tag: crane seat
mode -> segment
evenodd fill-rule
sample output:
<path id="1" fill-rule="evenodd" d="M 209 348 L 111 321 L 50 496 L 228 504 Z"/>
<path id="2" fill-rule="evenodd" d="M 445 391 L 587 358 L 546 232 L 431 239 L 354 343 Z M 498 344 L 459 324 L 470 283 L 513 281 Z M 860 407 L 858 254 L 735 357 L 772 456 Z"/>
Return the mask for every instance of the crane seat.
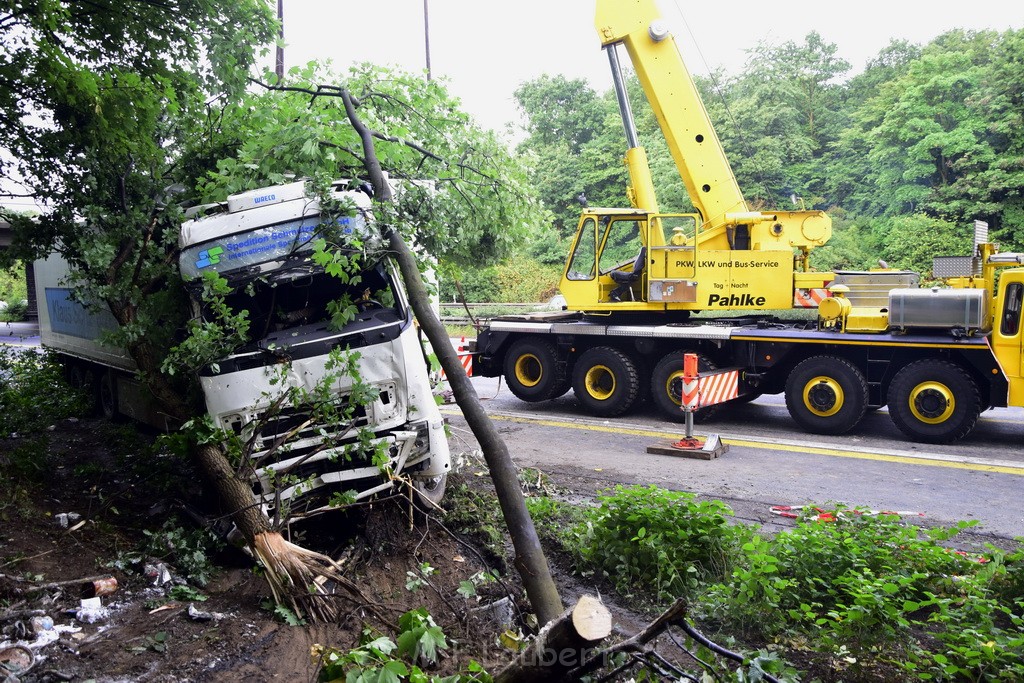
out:
<path id="1" fill-rule="evenodd" d="M 609 297 L 612 302 L 622 302 L 622 296 L 628 293 L 631 300 L 635 300 L 633 295 L 632 284 L 640 280 L 646 263 L 646 247 L 642 247 L 633 263 L 631 271 L 614 270 L 609 273 L 610 277 L 618 286 L 611 291 Z"/>

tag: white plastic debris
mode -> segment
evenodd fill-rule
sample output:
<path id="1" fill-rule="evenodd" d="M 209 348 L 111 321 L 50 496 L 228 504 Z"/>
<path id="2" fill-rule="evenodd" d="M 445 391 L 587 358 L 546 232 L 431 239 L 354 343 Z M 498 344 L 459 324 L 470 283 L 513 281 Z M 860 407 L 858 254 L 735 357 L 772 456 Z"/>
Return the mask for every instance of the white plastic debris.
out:
<path id="1" fill-rule="evenodd" d="M 90 624 L 107 619 L 111 611 L 102 605 L 101 598 L 97 597 L 81 599 L 80 606 L 75 615 L 79 621 Z"/>

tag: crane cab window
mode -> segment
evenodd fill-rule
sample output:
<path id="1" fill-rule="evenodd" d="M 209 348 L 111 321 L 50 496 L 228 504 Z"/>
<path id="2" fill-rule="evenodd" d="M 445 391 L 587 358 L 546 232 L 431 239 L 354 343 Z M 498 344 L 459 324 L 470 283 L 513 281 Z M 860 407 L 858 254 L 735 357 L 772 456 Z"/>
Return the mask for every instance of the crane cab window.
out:
<path id="1" fill-rule="evenodd" d="M 601 274 L 605 274 L 613 270 L 621 269 L 633 263 L 643 245 L 640 236 L 640 221 L 633 219 L 610 220 L 604 225 L 601 240 L 602 245 L 599 262 Z"/>
<path id="2" fill-rule="evenodd" d="M 566 275 L 567 280 L 590 280 L 595 277 L 597 234 L 597 222 L 593 217 L 585 219 L 580 228 L 578 239 L 567 268 Z"/>
<path id="3" fill-rule="evenodd" d="M 1007 287 L 1004 299 L 1003 313 L 1001 317 L 1001 323 L 1000 332 L 1003 336 L 1010 337 L 1015 336 L 1020 329 L 1022 304 L 1022 298 L 1024 298 L 1024 284 L 1018 283 L 1010 283 Z"/>

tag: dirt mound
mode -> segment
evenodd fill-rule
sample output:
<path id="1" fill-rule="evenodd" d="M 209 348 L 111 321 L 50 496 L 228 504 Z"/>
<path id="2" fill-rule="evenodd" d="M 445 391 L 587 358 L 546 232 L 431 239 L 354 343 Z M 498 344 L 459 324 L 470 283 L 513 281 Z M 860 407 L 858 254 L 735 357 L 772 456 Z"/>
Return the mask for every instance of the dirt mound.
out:
<path id="1" fill-rule="evenodd" d="M 18 438 L 0 442 L 0 468 L 21 473 L 14 496 L 0 508 L 0 654 L 24 655 L 11 644 L 28 644 L 32 668 L 10 662 L 20 681 L 228 681 L 313 680 L 319 667 L 310 651 L 316 644 L 345 649 L 357 646 L 366 633 L 392 636 L 401 614 L 424 606 L 447 635 L 450 646 L 435 673 L 455 673 L 474 659 L 489 667 L 508 658 L 495 643 L 507 620 L 520 617 L 522 589 L 511 577 L 491 581 L 487 552 L 435 519 L 410 524 L 404 499 L 391 499 L 348 513 L 330 513 L 286 529 L 294 541 L 342 560 L 348 578 L 356 581 L 376 609 L 352 608 L 339 623 L 297 627 L 288 623 L 295 615 L 272 609 L 269 588 L 250 559 L 239 548 L 211 543 L 210 535 L 194 524 L 203 502 L 188 465 L 163 452 L 147 437 L 99 422 L 69 420 L 58 425 L 42 439 Z M 100 609 L 82 611 L 83 587 L 107 576 L 117 581 L 117 591 L 99 597 Z M 38 461 L 36 471 L 21 471 L 33 448 Z"/>

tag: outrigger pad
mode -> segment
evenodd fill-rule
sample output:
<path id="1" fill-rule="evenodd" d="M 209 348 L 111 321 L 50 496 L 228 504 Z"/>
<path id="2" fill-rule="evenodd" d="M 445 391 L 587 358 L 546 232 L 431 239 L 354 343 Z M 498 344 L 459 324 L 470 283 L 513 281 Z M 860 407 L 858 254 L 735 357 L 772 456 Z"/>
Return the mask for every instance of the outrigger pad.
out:
<path id="1" fill-rule="evenodd" d="M 647 446 L 646 452 L 651 454 L 668 455 L 695 459 L 710 460 L 717 458 L 728 451 L 728 445 L 723 443 L 718 434 L 710 434 L 704 441 L 694 438 L 684 438 L 677 442 L 669 444 L 659 444 Z"/>

